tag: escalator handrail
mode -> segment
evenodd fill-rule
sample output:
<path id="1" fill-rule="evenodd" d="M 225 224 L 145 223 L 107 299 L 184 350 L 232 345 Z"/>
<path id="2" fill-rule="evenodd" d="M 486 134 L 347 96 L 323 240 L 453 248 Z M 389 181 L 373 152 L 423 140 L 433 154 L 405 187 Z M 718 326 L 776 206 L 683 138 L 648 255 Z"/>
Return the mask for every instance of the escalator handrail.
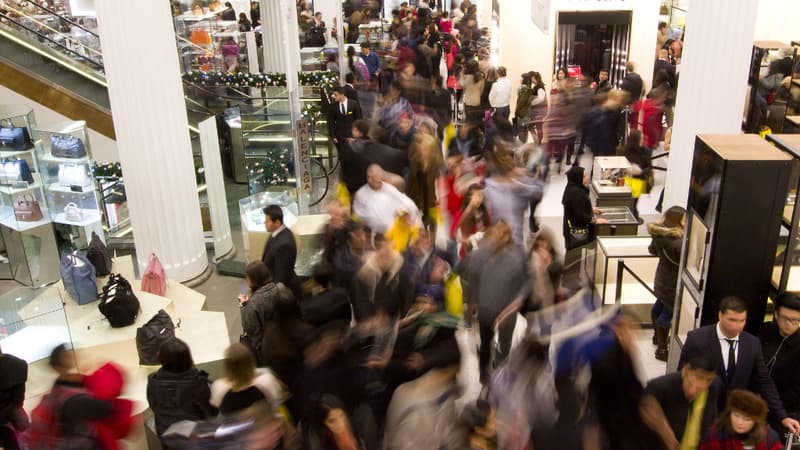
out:
<path id="1" fill-rule="evenodd" d="M 75 26 L 84 31 L 99 39 L 99 37 L 97 34 L 90 30 L 55 11 L 47 7 L 40 5 L 35 2 L 29 2 L 37 7 L 58 18 L 70 24 L 71 25 Z"/>
<path id="2" fill-rule="evenodd" d="M 31 21 L 35 24 L 52 32 L 52 34 L 60 36 L 66 40 L 76 43 L 87 50 L 102 58 L 102 53 L 99 51 L 81 42 L 72 36 L 54 28 L 34 17 L 20 13 L 20 18 L 25 18 Z M 22 26 L 21 24 L 9 16 L 3 15 L 9 20 Z M 45 37 L 46 35 L 38 31 L 34 31 L 37 35 Z M 14 10 L 16 12 L 20 11 Z M 30 28 L 24 27 L 28 29 Z"/>
<path id="3" fill-rule="evenodd" d="M 76 52 L 44 34 L 25 25 L 6 14 L 0 11 L 0 17 L 4 18 L 24 29 L 50 42 L 64 51 L 70 54 L 77 56 L 78 58 L 87 62 L 91 65 L 100 70 L 104 70 L 104 66 L 101 64 Z"/>

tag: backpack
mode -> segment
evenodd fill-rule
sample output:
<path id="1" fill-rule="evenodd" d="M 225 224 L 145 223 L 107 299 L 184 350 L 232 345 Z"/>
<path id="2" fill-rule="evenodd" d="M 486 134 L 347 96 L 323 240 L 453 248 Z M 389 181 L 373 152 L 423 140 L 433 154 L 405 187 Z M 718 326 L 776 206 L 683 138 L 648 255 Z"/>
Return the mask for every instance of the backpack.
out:
<path id="1" fill-rule="evenodd" d="M 117 328 L 134 324 L 140 308 L 140 304 L 138 299 L 133 292 L 130 283 L 119 274 L 111 274 L 108 282 L 103 288 L 99 309 L 102 314 L 106 317 L 112 327 Z"/>
<path id="2" fill-rule="evenodd" d="M 44 396 L 40 402 L 31 412 L 31 422 L 29 428 L 22 434 L 23 448 L 34 450 L 91 448 L 96 445 L 93 436 L 77 437 L 71 438 L 69 443 L 64 443 L 61 434 L 59 413 L 65 402 L 76 395 L 88 393 L 84 388 L 69 387 L 56 384 L 51 391 Z"/>
<path id="3" fill-rule="evenodd" d="M 94 231 L 93 231 L 86 255 L 87 259 L 91 262 L 94 267 L 97 276 L 108 276 L 111 272 L 113 262 L 106 246 L 100 238 Z"/>
<path id="4" fill-rule="evenodd" d="M 68 293 L 80 306 L 92 302 L 98 298 L 95 269 L 91 263 L 78 251 L 70 253 L 63 253 L 61 257 L 60 266 L 60 271 L 64 287 Z"/>
<path id="5" fill-rule="evenodd" d="M 162 344 L 175 336 L 175 326 L 170 316 L 162 309 L 147 322 L 137 329 L 136 342 L 137 351 L 140 365 L 155 365 L 159 364 L 158 353 Z"/>
<path id="6" fill-rule="evenodd" d="M 164 296 L 167 288 L 166 275 L 162 266 L 157 256 L 153 252 L 141 280 L 141 290 L 155 295 Z"/>

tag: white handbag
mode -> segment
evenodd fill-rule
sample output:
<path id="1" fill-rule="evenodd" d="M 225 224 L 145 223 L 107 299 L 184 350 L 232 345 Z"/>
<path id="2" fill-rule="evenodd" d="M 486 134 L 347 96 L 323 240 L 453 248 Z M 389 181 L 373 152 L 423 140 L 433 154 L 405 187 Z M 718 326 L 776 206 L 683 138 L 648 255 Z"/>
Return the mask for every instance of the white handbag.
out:
<path id="1" fill-rule="evenodd" d="M 80 222 L 83 220 L 82 211 L 76 204 L 71 202 L 66 205 L 64 209 L 65 219 L 69 221 L 76 222 Z"/>
<path id="2" fill-rule="evenodd" d="M 92 181 L 88 173 L 88 166 L 84 165 L 60 164 L 58 174 L 58 184 L 67 187 L 76 186 L 85 187 L 91 185 Z"/>

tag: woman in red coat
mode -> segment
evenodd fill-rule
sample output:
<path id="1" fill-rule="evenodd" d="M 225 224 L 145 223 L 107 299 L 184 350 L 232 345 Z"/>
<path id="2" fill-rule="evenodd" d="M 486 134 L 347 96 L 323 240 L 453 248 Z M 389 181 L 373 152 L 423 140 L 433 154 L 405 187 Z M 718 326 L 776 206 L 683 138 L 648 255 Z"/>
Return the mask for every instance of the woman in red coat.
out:
<path id="1" fill-rule="evenodd" d="M 699 445 L 699 450 L 744 450 L 748 449 L 761 450 L 782 450 L 784 447 L 777 432 L 770 428 L 766 421 L 768 409 L 766 402 L 757 395 L 748 391 L 737 389 L 731 392 L 726 410 L 719 418 L 708 434 Z M 688 433 L 691 423 L 687 427 Z"/>

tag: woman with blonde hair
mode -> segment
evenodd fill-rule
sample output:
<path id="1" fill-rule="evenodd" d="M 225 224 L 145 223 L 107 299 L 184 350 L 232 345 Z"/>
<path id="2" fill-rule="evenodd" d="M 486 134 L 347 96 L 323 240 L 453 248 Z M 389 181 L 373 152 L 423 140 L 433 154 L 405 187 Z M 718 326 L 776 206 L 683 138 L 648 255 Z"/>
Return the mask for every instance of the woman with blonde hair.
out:
<path id="1" fill-rule="evenodd" d="M 765 401 L 757 395 L 748 391 L 737 389 L 730 393 L 727 408 L 699 445 L 699 450 L 737 450 L 741 449 L 766 450 L 782 450 L 784 447 L 777 432 L 770 428 L 767 422 L 768 407 Z"/>
<path id="2" fill-rule="evenodd" d="M 210 401 L 211 405 L 219 409 L 221 416 L 230 416 L 244 411 L 260 402 L 267 402 L 274 410 L 280 405 L 286 397 L 283 386 L 277 378 L 268 369 L 256 368 L 255 360 L 249 348 L 240 343 L 233 343 L 225 351 L 223 364 L 224 370 L 224 377 L 217 380 L 212 384 Z"/>
<path id="3" fill-rule="evenodd" d="M 424 224 L 428 227 L 435 227 L 435 219 L 431 214 L 431 210 L 437 206 L 436 181 L 441 174 L 444 163 L 441 148 L 436 138 L 426 133 L 416 133 L 410 148 L 410 163 L 407 188 L 407 194 L 414 202 L 422 214 Z"/>

